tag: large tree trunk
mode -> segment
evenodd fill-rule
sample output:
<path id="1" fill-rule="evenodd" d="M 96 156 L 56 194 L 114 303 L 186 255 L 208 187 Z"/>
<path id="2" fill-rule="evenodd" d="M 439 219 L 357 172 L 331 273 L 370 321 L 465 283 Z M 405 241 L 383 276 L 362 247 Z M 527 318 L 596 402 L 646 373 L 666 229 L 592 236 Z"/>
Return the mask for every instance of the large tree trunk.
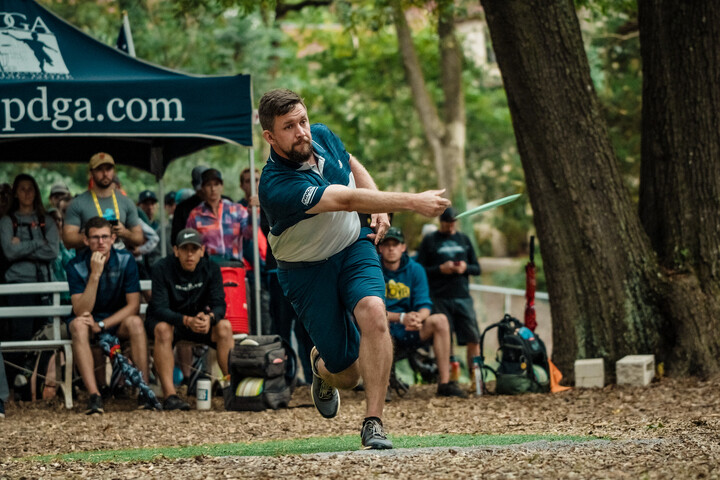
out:
<path id="1" fill-rule="evenodd" d="M 661 263 L 670 275 L 664 307 L 676 318 L 676 335 L 672 353 L 673 362 L 690 371 L 713 372 L 720 354 L 720 186 L 720 4 L 715 0 L 680 2 L 673 0 L 639 1 L 639 19 L 643 65 L 643 116 L 640 215 Z"/>
<path id="2" fill-rule="evenodd" d="M 577 18 L 571 0 L 482 0 L 508 99 L 547 275 L 553 323 L 553 359 L 566 375 L 572 373 L 574 359 L 600 357 L 606 358 L 606 368 L 613 370 L 615 361 L 627 354 L 656 354 L 662 362 L 666 346 L 660 333 L 670 326 L 657 303 L 658 293 L 662 287 L 657 260 L 621 178 L 592 83 Z"/>

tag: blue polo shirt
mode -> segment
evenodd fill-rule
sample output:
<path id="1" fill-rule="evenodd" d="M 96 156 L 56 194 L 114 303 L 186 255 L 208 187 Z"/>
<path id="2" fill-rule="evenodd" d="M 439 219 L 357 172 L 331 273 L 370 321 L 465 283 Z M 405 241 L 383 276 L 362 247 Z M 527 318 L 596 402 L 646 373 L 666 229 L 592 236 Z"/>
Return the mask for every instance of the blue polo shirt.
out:
<path id="1" fill-rule="evenodd" d="M 91 313 L 97 321 L 108 317 L 127 305 L 126 300 L 126 294 L 140 291 L 139 275 L 134 257 L 126 250 L 117 250 L 113 248 L 110 252 L 110 257 L 103 270 L 98 286 L 95 304 Z M 66 270 L 70 294 L 71 295 L 84 293 L 90 271 L 90 260 L 92 253 L 87 247 L 66 265 Z M 83 312 L 73 312 L 77 316 Z"/>
<path id="2" fill-rule="evenodd" d="M 355 188 L 355 182 L 350 165 L 350 156 L 340 139 L 323 124 L 313 124 L 311 130 L 313 151 L 317 164 L 312 166 L 307 163 L 300 165 L 290 161 L 272 150 L 269 158 L 260 178 L 259 191 L 260 202 L 267 215 L 271 229 L 268 239 L 276 258 L 288 262 L 299 262 L 323 260 L 341 251 L 358 239 L 360 232 L 360 223 L 356 212 L 328 212 L 317 214 L 305 213 L 320 201 L 325 190 L 329 185 L 334 184 Z"/>

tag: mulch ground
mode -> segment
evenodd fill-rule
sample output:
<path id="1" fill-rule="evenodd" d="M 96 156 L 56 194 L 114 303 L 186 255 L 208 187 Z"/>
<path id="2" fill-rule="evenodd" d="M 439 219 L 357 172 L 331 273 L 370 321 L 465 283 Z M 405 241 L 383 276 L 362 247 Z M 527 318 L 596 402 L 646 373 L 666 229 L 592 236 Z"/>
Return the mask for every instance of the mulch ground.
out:
<path id="1" fill-rule="evenodd" d="M 134 400 L 107 400 L 105 415 L 89 417 L 82 414 L 86 400 L 81 397 L 73 410 L 67 411 L 59 400 L 7 405 L 7 418 L 0 420 L 0 478 L 315 478 L 538 478 L 720 478 L 720 378 L 707 381 L 691 379 L 664 379 L 644 388 L 609 386 L 603 389 L 575 390 L 558 394 L 535 394 L 511 397 L 485 395 L 464 400 L 435 398 L 433 386 L 414 386 L 404 398 L 387 403 L 384 422 L 390 434 L 421 435 L 442 433 L 493 434 L 558 434 L 600 437 L 604 440 L 576 443 L 537 442 L 512 447 L 445 448 L 263 457 L 200 457 L 177 460 L 159 459 L 149 462 L 117 463 L 53 462 L 15 461 L 33 455 L 139 447 L 177 446 L 351 434 L 358 435 L 363 412 L 363 393 L 342 391 L 342 411 L 336 419 L 326 421 L 312 408 L 307 386 L 297 389 L 290 409 L 252 413 L 223 412 L 220 399 L 214 399 L 213 411 L 165 412 L 136 411 Z"/>

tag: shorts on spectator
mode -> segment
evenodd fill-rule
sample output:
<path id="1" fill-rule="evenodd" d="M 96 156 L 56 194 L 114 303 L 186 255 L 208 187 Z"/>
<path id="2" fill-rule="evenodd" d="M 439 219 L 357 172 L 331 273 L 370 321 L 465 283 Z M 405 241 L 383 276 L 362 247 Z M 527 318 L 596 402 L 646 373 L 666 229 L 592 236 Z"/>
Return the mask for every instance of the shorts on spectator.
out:
<path id="1" fill-rule="evenodd" d="M 458 345 L 465 345 L 468 343 L 479 343 L 480 335 L 473 304 L 472 298 L 468 297 L 462 298 L 432 298 L 433 306 L 433 313 L 441 313 L 446 315 L 448 319 L 450 328 L 456 335 Z"/>
<path id="2" fill-rule="evenodd" d="M 177 344 L 180 341 L 185 341 L 207 345 L 212 348 L 216 348 L 216 344 L 211 339 L 213 325 L 207 334 L 196 333 L 183 325 L 181 326 L 174 326 L 173 333 L 173 346 Z M 154 341 L 154 330 L 157 324 L 164 320 L 148 317 L 145 321 L 145 327 L 149 341 Z M 169 321 L 165 323 L 172 325 Z"/>

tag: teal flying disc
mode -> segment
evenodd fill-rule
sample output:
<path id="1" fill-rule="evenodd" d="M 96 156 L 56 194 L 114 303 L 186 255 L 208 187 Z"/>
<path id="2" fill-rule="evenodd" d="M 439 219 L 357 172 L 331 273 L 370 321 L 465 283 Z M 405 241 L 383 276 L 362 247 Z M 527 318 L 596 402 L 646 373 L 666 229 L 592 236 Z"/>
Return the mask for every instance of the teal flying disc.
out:
<path id="1" fill-rule="evenodd" d="M 456 220 L 457 219 L 467 216 L 474 215 L 497 207 L 511 202 L 518 198 L 523 194 L 514 194 L 482 205 L 471 209 L 461 213 L 456 216 Z"/>

